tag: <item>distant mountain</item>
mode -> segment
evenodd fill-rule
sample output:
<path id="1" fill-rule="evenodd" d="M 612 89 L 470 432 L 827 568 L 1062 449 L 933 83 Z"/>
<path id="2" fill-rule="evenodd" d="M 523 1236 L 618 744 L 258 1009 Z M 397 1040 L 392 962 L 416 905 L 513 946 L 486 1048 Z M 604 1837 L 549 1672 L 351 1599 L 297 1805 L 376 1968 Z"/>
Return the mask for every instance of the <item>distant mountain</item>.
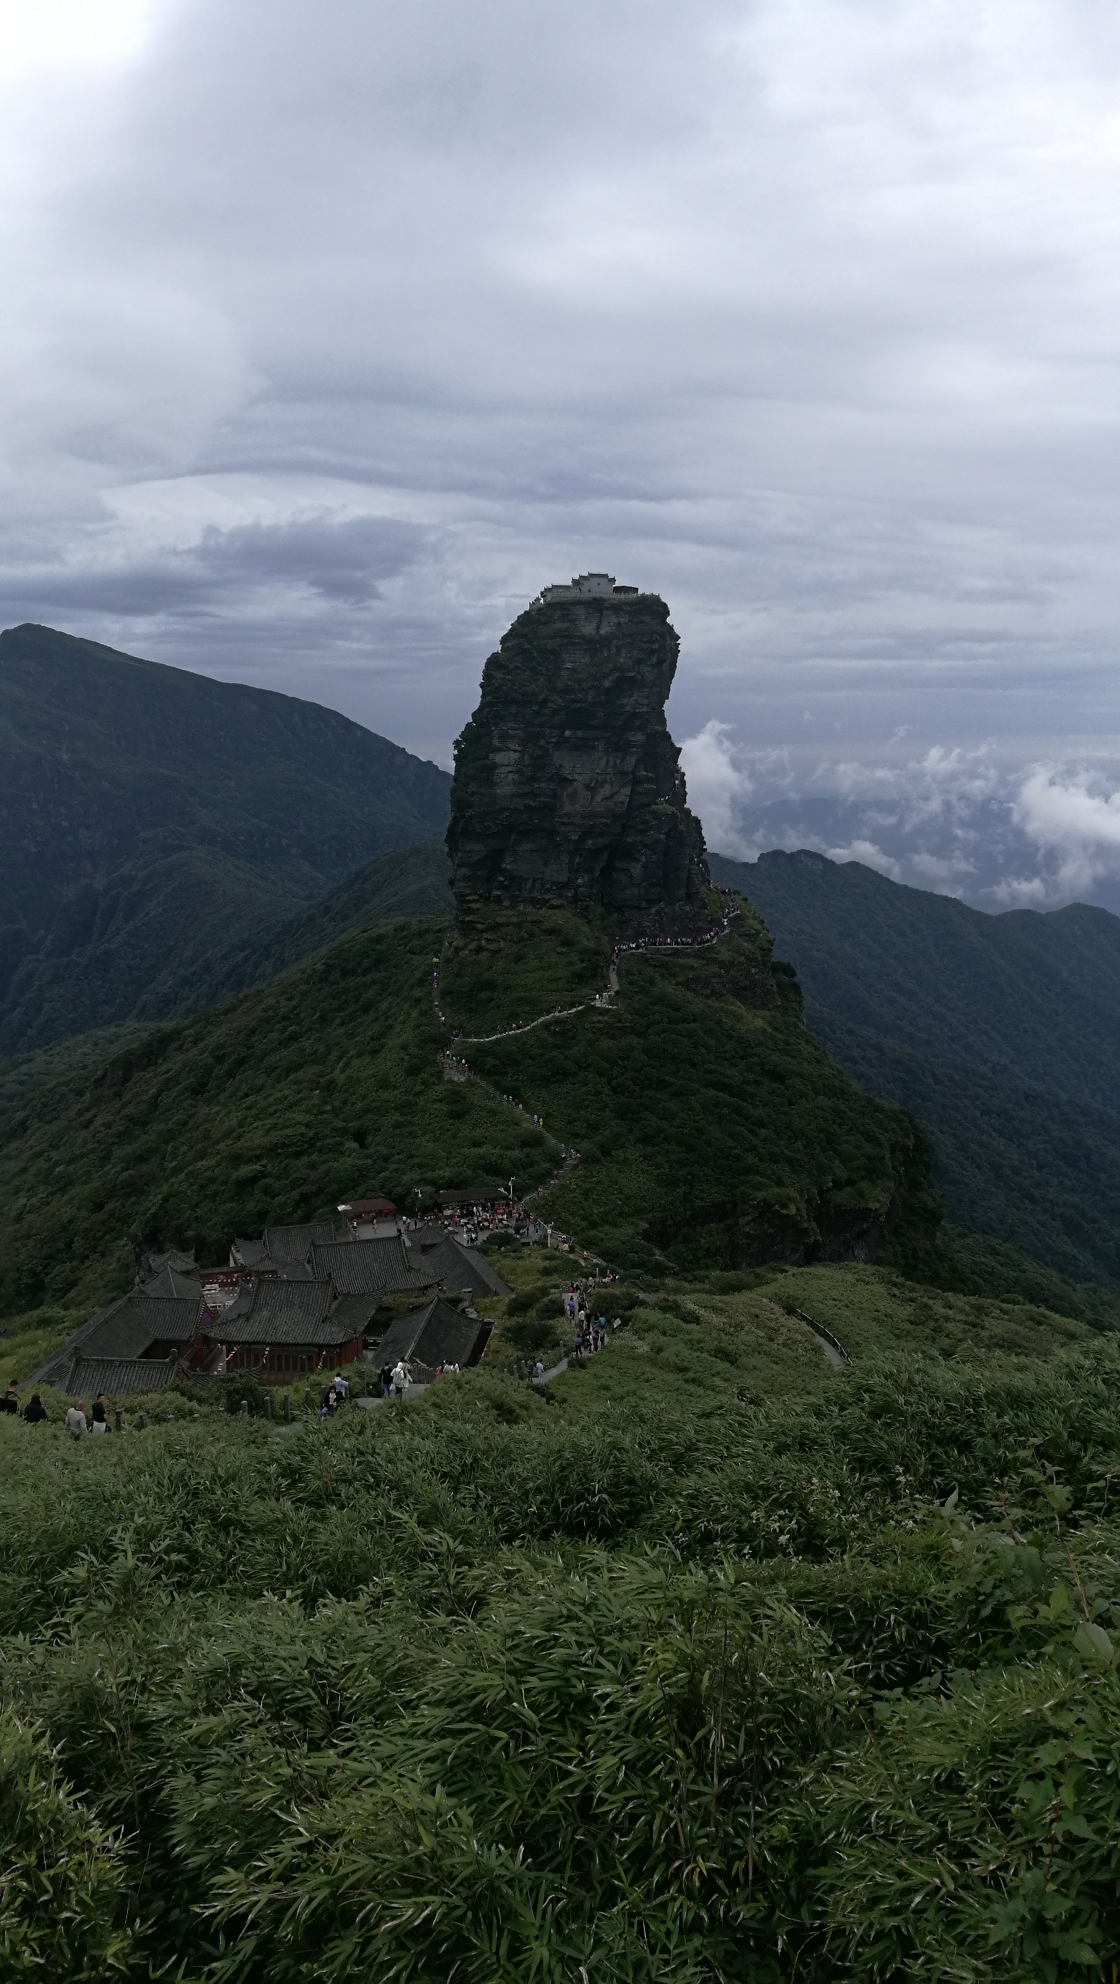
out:
<path id="1" fill-rule="evenodd" d="M 436 916 L 449 923 L 455 909 L 450 887 L 450 862 L 443 840 L 433 840 L 376 857 L 302 911 L 277 924 L 263 937 L 253 936 L 231 950 L 203 959 L 186 980 L 194 1011 L 215 1005 L 237 994 L 263 984 L 330 947 L 341 938 L 379 922 L 403 917 Z"/>
<path id="2" fill-rule="evenodd" d="M 840 1065 L 869 1091 L 907 1107 L 932 1130 L 939 1153 L 939 1178 L 951 1219 L 1001 1239 L 1073 1278 L 1120 1282 L 1120 919 L 1101 909 L 1075 905 L 1054 912 L 1016 911 L 987 916 L 952 898 L 902 886 L 857 863 L 836 864 L 815 852 L 768 853 L 751 865 L 711 856 L 712 875 L 750 896 L 774 934 L 777 951 L 795 964 L 805 995 L 807 1022 Z"/>
<path id="3" fill-rule="evenodd" d="M 207 986 L 233 958 L 379 853 L 443 833 L 451 785 L 448 774 L 331 710 L 270 691 L 212 680 L 34 625 L 0 633 L 0 1055 L 29 1051 L 91 1027 L 180 1016 L 210 1001 Z"/>

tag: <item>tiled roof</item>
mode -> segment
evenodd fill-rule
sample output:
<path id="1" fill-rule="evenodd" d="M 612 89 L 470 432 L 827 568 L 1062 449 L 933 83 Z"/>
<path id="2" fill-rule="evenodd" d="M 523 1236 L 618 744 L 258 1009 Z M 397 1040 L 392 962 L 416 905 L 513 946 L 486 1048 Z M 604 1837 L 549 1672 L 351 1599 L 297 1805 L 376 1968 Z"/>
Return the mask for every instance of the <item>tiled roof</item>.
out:
<path id="1" fill-rule="evenodd" d="M 160 1341 L 185 1344 L 195 1335 L 203 1304 L 199 1289 L 190 1297 L 150 1297 L 136 1290 L 97 1312 L 44 1360 L 30 1376 L 29 1382 L 57 1383 L 69 1370 L 76 1357 L 117 1360 L 138 1358 L 150 1344 Z"/>
<path id="2" fill-rule="evenodd" d="M 441 1363 L 453 1362 L 465 1367 L 478 1362 L 491 1332 L 491 1324 L 465 1315 L 437 1297 L 422 1308 L 391 1321 L 375 1352 L 378 1365 L 394 1364 L 401 1358 L 410 1363 L 423 1365 L 433 1370 Z"/>
<path id="3" fill-rule="evenodd" d="M 161 1269 L 140 1283 L 140 1290 L 147 1298 L 166 1297 L 197 1300 L 201 1285 L 201 1277 L 197 1271 L 186 1275 L 170 1265 L 166 1265 Z"/>
<path id="4" fill-rule="evenodd" d="M 69 1395 L 89 1402 L 102 1392 L 113 1398 L 132 1393 L 156 1391 L 164 1388 L 174 1381 L 178 1368 L 178 1359 L 110 1358 L 80 1358 L 75 1360 L 67 1383 L 63 1388 Z"/>
<path id="5" fill-rule="evenodd" d="M 418 1260 L 424 1271 L 437 1277 L 440 1284 L 450 1290 L 501 1295 L 509 1294 L 512 1290 L 475 1250 L 464 1247 L 447 1235 L 440 1243 L 420 1250 Z"/>
<path id="6" fill-rule="evenodd" d="M 447 1206 L 480 1205 L 509 1199 L 508 1186 L 499 1184 L 489 1184 L 438 1193 L 438 1204 Z"/>
<path id="7" fill-rule="evenodd" d="M 287 1261 L 306 1262 L 313 1245 L 329 1243 L 336 1239 L 336 1228 L 332 1222 L 316 1222 L 306 1224 L 271 1226 L 265 1229 L 263 1240 L 264 1248 L 273 1261 L 279 1264 Z"/>
<path id="8" fill-rule="evenodd" d="M 330 1318 L 332 1323 L 345 1329 L 345 1342 L 368 1332 L 380 1298 L 375 1293 L 339 1295 L 332 1308 Z"/>
<path id="9" fill-rule="evenodd" d="M 357 1240 L 314 1246 L 312 1253 L 312 1264 L 317 1276 L 330 1276 L 339 1295 L 431 1288 L 439 1277 L 421 1262 L 413 1266 L 400 1239 L 393 1237 L 377 1240 Z"/>
<path id="10" fill-rule="evenodd" d="M 303 1345 L 341 1345 L 358 1332 L 347 1326 L 348 1319 L 331 1315 L 333 1291 L 329 1281 L 302 1281 L 260 1280 L 219 1316 L 214 1329 L 224 1344 Z"/>
<path id="11" fill-rule="evenodd" d="M 231 1250 L 234 1265 L 239 1265 L 249 1268 L 255 1267 L 263 1261 L 268 1262 L 268 1251 L 264 1240 L 236 1237 Z"/>

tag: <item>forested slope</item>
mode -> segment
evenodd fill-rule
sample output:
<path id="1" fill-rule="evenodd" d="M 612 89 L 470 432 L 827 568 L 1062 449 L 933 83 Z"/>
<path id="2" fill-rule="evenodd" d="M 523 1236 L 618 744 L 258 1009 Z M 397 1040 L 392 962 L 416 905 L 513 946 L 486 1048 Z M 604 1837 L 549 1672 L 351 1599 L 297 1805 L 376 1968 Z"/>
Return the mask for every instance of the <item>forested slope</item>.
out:
<path id="1" fill-rule="evenodd" d="M 410 1206 L 442 1189 L 514 1176 L 522 1194 L 549 1180 L 572 1145 L 581 1159 L 540 1204 L 550 1217 L 618 1260 L 723 1264 L 894 1247 L 916 1257 L 930 1254 L 938 1216 L 924 1137 L 902 1112 L 867 1099 L 834 1067 L 803 1025 L 793 983 L 771 973 L 767 933 L 746 911 L 739 932 L 705 954 L 620 960 L 621 1000 L 608 1012 L 592 1004 L 607 975 L 611 940 L 600 926 L 561 911 L 500 915 L 444 959 L 440 1020 L 432 998 L 432 957 L 447 947 L 442 919 L 404 919 L 355 932 L 294 971 L 213 1011 L 83 1061 L 45 1057 L 30 1074 L 17 1063 L 0 1077 L 0 1312 L 106 1296 L 129 1283 L 142 1244 L 177 1244 L 221 1261 L 234 1235 L 285 1220 L 329 1216 L 340 1201 L 374 1189 Z M 436 1058 L 457 1025 L 469 1034 L 574 1003 L 587 1002 L 583 1012 L 464 1051 L 482 1081 L 447 1082 Z"/>
<path id="2" fill-rule="evenodd" d="M 449 775 L 334 712 L 308 702 L 159 665 L 42 627 L 24 626 L 0 634 L 0 1055 L 18 1053 L 103 1024 L 170 1017 L 206 1002 L 226 954 L 238 954 L 377 853 L 441 833 L 447 820 Z"/>
<path id="3" fill-rule="evenodd" d="M 713 873 L 751 896 L 773 932 L 778 951 L 795 965 L 804 992 L 807 1022 L 843 1068 L 862 1086 L 913 1111 L 932 1131 L 939 1157 L 938 1176 L 950 1218 L 1008 1241 L 1076 1280 L 1120 1280 L 1120 917 L 1081 904 L 1051 913 L 1017 911 L 990 917 L 948 897 L 904 887 L 856 863 L 836 864 L 815 853 L 770 853 L 749 865 L 712 857 Z"/>

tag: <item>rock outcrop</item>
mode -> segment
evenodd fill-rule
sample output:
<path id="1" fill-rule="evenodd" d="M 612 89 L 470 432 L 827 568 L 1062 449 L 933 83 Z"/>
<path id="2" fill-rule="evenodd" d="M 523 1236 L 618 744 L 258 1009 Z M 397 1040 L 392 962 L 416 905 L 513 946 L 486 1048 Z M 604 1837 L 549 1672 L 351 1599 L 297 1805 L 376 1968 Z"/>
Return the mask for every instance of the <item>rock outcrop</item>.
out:
<path id="1" fill-rule="evenodd" d="M 478 902 L 536 905 L 552 902 L 608 912 L 621 930 L 696 928 L 709 913 L 705 898 L 710 886 L 700 822 L 687 809 L 684 776 L 663 714 L 680 650 L 664 601 L 651 593 L 608 596 L 547 598 L 520 614 L 484 667 L 479 705 L 458 741 L 447 844 L 453 864 L 452 885 L 460 911 Z"/>

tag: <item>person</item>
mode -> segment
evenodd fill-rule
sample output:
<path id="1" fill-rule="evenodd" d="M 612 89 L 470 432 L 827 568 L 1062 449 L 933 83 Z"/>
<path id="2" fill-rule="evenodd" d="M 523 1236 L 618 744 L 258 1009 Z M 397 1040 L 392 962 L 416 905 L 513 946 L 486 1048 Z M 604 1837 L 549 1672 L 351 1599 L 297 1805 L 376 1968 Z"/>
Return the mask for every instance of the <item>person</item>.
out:
<path id="1" fill-rule="evenodd" d="M 109 1430 L 107 1410 L 103 1393 L 99 1393 L 91 1408 L 91 1423 L 90 1428 L 91 1434 L 106 1434 Z"/>
<path id="2" fill-rule="evenodd" d="M 535 1376 L 538 1381 L 542 1380 L 544 1376 L 545 1370 L 542 1359 L 538 1357 L 535 1366 Z"/>
<path id="3" fill-rule="evenodd" d="M 19 1404 L 17 1390 L 14 1383 L 9 1385 L 3 1398 L 0 1402 L 0 1410 L 11 1415 L 19 1415 Z"/>
<path id="4" fill-rule="evenodd" d="M 343 1376 L 341 1371 L 336 1371 L 334 1379 L 334 1389 L 340 1403 L 345 1401 L 348 1397 L 349 1387 L 348 1381 Z"/>
<path id="5" fill-rule="evenodd" d="M 78 1400 L 66 1411 L 65 1422 L 68 1431 L 73 1439 L 78 1440 L 85 1435 L 88 1430 L 83 1400 Z"/>
<path id="6" fill-rule="evenodd" d="M 392 1390 L 392 1368 L 386 1363 L 379 1369 L 379 1378 L 383 1397 L 389 1400 Z"/>
<path id="7" fill-rule="evenodd" d="M 394 1368 L 392 1373 L 392 1377 L 395 1396 L 402 1399 L 408 1386 L 409 1380 L 408 1368 L 401 1359 Z"/>
<path id="8" fill-rule="evenodd" d="M 320 1418 L 330 1418 L 336 1415 L 338 1403 L 337 1395 L 332 1385 L 328 1391 L 325 1399 L 320 1408 Z"/>
<path id="9" fill-rule="evenodd" d="M 26 1423 L 36 1423 L 47 1420 L 48 1415 L 42 1403 L 40 1394 L 37 1390 L 32 1396 L 22 1415 Z"/>

